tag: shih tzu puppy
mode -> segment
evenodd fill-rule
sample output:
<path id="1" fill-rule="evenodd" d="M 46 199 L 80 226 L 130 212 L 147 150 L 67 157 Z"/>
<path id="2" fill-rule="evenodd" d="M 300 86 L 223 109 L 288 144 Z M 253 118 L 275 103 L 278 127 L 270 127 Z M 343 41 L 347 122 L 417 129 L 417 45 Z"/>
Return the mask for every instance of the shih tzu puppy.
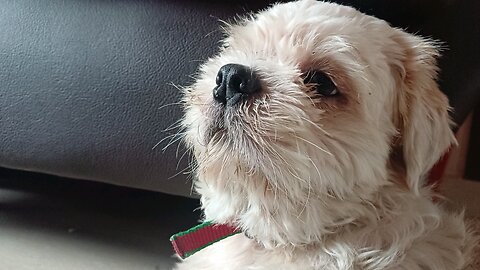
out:
<path id="1" fill-rule="evenodd" d="M 391 269 L 418 270 L 454 270 L 467 268 L 470 252 L 477 242 L 474 234 L 464 222 L 462 214 L 449 213 L 431 199 L 433 195 L 424 180 L 428 171 L 455 140 L 450 127 L 448 100 L 438 88 L 436 59 L 439 55 L 435 42 L 402 31 L 377 18 L 366 15 L 352 8 L 332 3 L 304 0 L 278 5 L 226 27 L 226 36 L 218 54 L 201 66 L 196 82 L 185 90 L 185 141 L 195 155 L 196 191 L 200 194 L 205 220 L 237 228 L 241 233 L 216 242 L 177 264 L 177 270 L 368 270 Z"/>

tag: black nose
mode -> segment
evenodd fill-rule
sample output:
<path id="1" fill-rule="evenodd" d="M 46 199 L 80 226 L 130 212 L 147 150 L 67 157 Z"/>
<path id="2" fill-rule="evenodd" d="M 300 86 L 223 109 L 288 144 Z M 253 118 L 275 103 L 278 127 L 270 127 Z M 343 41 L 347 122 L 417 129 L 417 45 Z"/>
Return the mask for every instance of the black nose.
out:
<path id="1" fill-rule="evenodd" d="M 221 67 L 217 75 L 216 80 L 217 86 L 214 88 L 213 93 L 214 99 L 218 102 L 231 106 L 239 102 L 242 98 L 252 96 L 250 95 L 260 90 L 260 84 L 259 80 L 251 68 L 237 64 L 228 64 Z"/>

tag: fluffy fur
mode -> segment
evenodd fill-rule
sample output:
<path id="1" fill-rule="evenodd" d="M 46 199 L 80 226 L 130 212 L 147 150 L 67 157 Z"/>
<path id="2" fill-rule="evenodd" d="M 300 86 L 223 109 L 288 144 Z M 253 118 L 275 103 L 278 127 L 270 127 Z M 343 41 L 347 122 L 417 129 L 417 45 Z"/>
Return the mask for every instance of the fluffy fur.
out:
<path id="1" fill-rule="evenodd" d="M 196 159 L 196 190 L 200 195 L 206 220 L 240 226 L 245 233 L 221 241 L 201 251 L 177 265 L 175 269 L 202 270 L 226 269 L 239 270 L 295 269 L 352 270 L 404 269 L 409 270 L 452 270 L 464 268 L 475 239 L 463 220 L 462 214 L 449 214 L 431 200 L 433 195 L 423 181 L 427 172 L 454 141 L 449 122 L 447 98 L 440 92 L 435 81 L 437 76 L 436 58 L 439 54 L 434 42 L 389 26 L 386 22 L 359 12 L 352 8 L 331 3 L 305 0 L 277 5 L 226 27 L 226 36 L 218 54 L 202 65 L 196 82 L 185 90 L 185 140 Z M 252 68 L 261 77 L 261 95 L 236 107 L 224 107 L 213 100 L 212 91 L 217 73 L 221 66 L 231 63 L 241 64 Z M 312 70 L 321 70 L 330 76 L 341 93 L 337 97 L 316 96 L 302 80 L 302 75 Z"/>

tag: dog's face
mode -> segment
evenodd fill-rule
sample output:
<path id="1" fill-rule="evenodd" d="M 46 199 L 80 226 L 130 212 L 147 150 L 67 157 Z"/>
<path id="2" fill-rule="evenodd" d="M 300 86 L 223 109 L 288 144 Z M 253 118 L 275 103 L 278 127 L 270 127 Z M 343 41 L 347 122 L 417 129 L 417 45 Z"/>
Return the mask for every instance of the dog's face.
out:
<path id="1" fill-rule="evenodd" d="M 452 142 L 447 113 L 448 103 L 435 84 L 436 71 L 435 58 L 437 52 L 431 43 L 391 27 L 384 21 L 363 14 L 351 8 L 329 3 L 305 0 L 275 6 L 241 22 L 227 27 L 227 35 L 219 54 L 209 60 L 202 66 L 195 84 L 186 89 L 185 98 L 186 114 L 183 123 L 186 128 L 186 143 L 193 149 L 197 163 L 196 187 L 201 196 L 206 218 L 221 223 L 234 223 L 266 246 L 288 244 L 300 245 L 318 241 L 322 235 L 333 232 L 342 225 L 351 223 L 366 215 L 382 186 L 403 183 L 416 193 L 421 187 L 420 179 Z"/>

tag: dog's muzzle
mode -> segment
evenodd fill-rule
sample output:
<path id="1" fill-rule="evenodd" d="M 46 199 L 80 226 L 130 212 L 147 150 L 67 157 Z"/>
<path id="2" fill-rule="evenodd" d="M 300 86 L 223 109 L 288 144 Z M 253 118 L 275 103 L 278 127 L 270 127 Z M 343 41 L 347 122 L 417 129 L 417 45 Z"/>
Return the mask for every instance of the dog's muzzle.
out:
<path id="1" fill-rule="evenodd" d="M 216 78 L 216 86 L 213 90 L 213 96 L 216 101 L 227 106 L 232 106 L 238 103 L 240 100 L 245 99 L 252 98 L 254 94 L 260 91 L 260 81 L 254 71 L 249 67 L 237 64 L 228 64 L 221 67 Z"/>

